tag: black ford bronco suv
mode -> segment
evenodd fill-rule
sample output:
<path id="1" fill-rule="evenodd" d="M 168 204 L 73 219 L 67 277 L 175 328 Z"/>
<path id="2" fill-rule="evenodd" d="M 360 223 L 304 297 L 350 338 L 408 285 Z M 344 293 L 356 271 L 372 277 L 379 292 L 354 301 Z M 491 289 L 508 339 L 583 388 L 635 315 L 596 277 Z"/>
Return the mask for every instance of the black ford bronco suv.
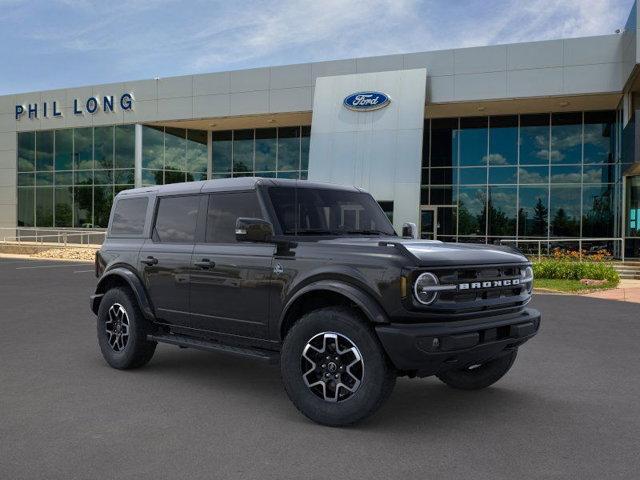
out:
<path id="1" fill-rule="evenodd" d="M 407 223 L 404 237 L 397 236 L 389 220 L 372 196 L 357 188 L 290 180 L 235 178 L 134 189 L 119 193 L 114 201 L 106 240 L 96 256 L 97 287 L 90 304 L 97 317 L 98 344 L 107 363 L 118 370 L 139 367 L 151 360 L 158 342 L 196 349 L 220 351 L 280 364 L 282 380 L 289 398 L 304 415 L 321 424 L 338 426 L 354 423 L 374 413 L 391 393 L 397 376 L 436 376 L 451 388 L 480 389 L 497 382 L 513 366 L 519 346 L 538 333 L 540 313 L 526 307 L 531 298 L 533 275 L 528 259 L 510 248 L 416 240 L 413 225 Z"/>

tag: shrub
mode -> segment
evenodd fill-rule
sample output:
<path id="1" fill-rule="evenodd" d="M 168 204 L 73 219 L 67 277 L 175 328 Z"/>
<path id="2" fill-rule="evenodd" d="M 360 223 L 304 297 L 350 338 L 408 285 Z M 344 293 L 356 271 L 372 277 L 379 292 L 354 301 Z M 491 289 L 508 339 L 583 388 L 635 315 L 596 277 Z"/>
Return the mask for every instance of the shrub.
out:
<path id="1" fill-rule="evenodd" d="M 533 262 L 534 277 L 550 279 L 559 279 L 578 280 L 585 279 L 606 280 L 613 285 L 619 284 L 619 276 L 617 272 L 611 264 L 601 261 L 582 261 L 547 259 L 538 261 Z"/>

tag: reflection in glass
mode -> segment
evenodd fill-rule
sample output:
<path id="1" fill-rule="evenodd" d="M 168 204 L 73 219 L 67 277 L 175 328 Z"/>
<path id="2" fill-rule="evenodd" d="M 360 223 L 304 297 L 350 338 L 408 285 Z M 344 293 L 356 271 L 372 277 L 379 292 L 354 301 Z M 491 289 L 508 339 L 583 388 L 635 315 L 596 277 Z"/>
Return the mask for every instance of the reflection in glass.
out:
<path id="1" fill-rule="evenodd" d="M 488 137 L 488 124 L 487 117 L 460 118 L 459 143 L 460 154 L 459 163 L 460 166 L 473 166 L 486 165 L 487 161 Z"/>
<path id="2" fill-rule="evenodd" d="M 114 128 L 110 126 L 108 127 L 94 127 L 94 154 L 95 168 L 104 169 L 113 169 L 113 156 Z"/>
<path id="3" fill-rule="evenodd" d="M 92 226 L 92 215 L 93 193 L 93 188 L 84 186 L 76 186 L 73 191 L 74 195 L 74 219 L 75 227 L 88 227 Z"/>
<path id="4" fill-rule="evenodd" d="M 466 187 L 460 187 L 458 201 L 458 219 L 459 223 L 458 230 L 458 235 L 485 235 L 486 213 L 486 191 L 484 188 Z"/>
<path id="5" fill-rule="evenodd" d="M 301 153 L 300 166 L 301 170 L 308 170 L 309 159 L 310 139 L 311 130 L 311 126 L 301 126 Z M 306 172 L 301 172 L 301 179 L 306 179 Z"/>
<path id="6" fill-rule="evenodd" d="M 106 228 L 108 225 L 110 211 L 113 199 L 113 191 L 112 187 L 96 187 L 94 189 L 94 196 L 93 200 L 94 208 L 94 228 Z"/>
<path id="7" fill-rule="evenodd" d="M 35 191 L 35 188 L 17 188 L 17 200 L 18 204 L 17 213 L 17 225 L 28 227 L 34 226 Z"/>
<path id="8" fill-rule="evenodd" d="M 232 131 L 225 131 L 223 132 L 212 132 L 212 145 L 213 167 L 213 173 L 216 174 L 231 172 L 232 148 Z"/>
<path id="9" fill-rule="evenodd" d="M 551 166 L 551 183 L 580 183 L 582 175 L 582 166 Z"/>
<path id="10" fill-rule="evenodd" d="M 278 129 L 278 152 L 277 167 L 278 171 L 285 171 L 296 170 L 299 168 L 300 154 L 300 127 L 285 127 Z"/>
<path id="11" fill-rule="evenodd" d="M 514 115 L 512 116 L 500 116 L 490 117 L 489 142 L 489 154 L 484 163 L 497 166 L 504 165 L 517 165 L 518 127 L 518 117 Z"/>
<path id="12" fill-rule="evenodd" d="M 72 227 L 73 223 L 72 219 L 73 215 L 73 191 L 72 187 L 56 187 L 54 191 L 55 201 L 55 227 Z"/>
<path id="13" fill-rule="evenodd" d="M 36 225 L 40 227 L 53 227 L 53 187 L 38 187 L 35 189 L 36 193 Z"/>
<path id="14" fill-rule="evenodd" d="M 115 159 L 114 164 L 115 168 L 134 168 L 135 160 L 135 125 L 117 125 L 115 128 Z"/>
<path id="15" fill-rule="evenodd" d="M 604 164 L 600 165 L 584 165 L 584 170 L 583 183 L 611 183 L 615 181 L 615 164 Z"/>
<path id="16" fill-rule="evenodd" d="M 520 165 L 545 165 L 549 163 L 549 114 L 537 114 L 535 115 L 522 115 L 520 118 Z"/>
<path id="17" fill-rule="evenodd" d="M 549 179 L 549 167 L 521 167 L 519 170 L 519 184 L 527 184 L 548 183 Z"/>
<path id="18" fill-rule="evenodd" d="M 613 163 L 615 160 L 614 148 L 615 144 L 614 128 L 615 112 L 585 112 L 584 119 L 585 123 L 584 128 L 584 164 L 603 163 Z"/>
<path id="19" fill-rule="evenodd" d="M 489 167 L 489 184 L 517 184 L 517 167 Z"/>
<path id="20" fill-rule="evenodd" d="M 445 187 L 431 187 L 431 192 L 430 205 L 453 205 L 457 203 L 457 198 L 456 191 L 455 187 L 449 186 Z M 427 204 L 424 201 L 423 204 Z"/>
<path id="21" fill-rule="evenodd" d="M 550 193 L 550 236 L 561 237 L 576 237 L 580 236 L 580 186 L 574 186 L 564 185 L 562 186 L 551 186 Z"/>
<path id="22" fill-rule="evenodd" d="M 255 134 L 255 171 L 276 171 L 277 132 L 277 128 L 266 128 L 264 129 L 256 129 Z"/>
<path id="23" fill-rule="evenodd" d="M 40 131 L 36 132 L 36 154 L 35 158 L 36 170 L 41 171 L 48 171 L 53 169 L 54 138 L 54 134 L 53 130 L 48 130 L 44 131 Z"/>
<path id="24" fill-rule="evenodd" d="M 93 159 L 93 128 L 76 128 L 73 135 L 74 141 L 74 168 L 77 170 L 94 168 Z"/>
<path id="25" fill-rule="evenodd" d="M 588 185 L 583 186 L 583 200 L 582 237 L 610 237 L 614 236 L 613 191 L 613 185 L 606 184 L 600 185 Z"/>
<path id="26" fill-rule="evenodd" d="M 17 170 L 20 172 L 30 172 L 35 170 L 35 132 L 21 132 L 17 134 L 18 150 L 18 159 Z"/>
<path id="27" fill-rule="evenodd" d="M 541 187 L 519 186 L 519 193 L 518 228 L 518 236 L 535 237 L 547 237 L 548 229 L 548 187 Z"/>
<path id="28" fill-rule="evenodd" d="M 580 164 L 582 155 L 582 113 L 578 112 L 576 113 L 570 113 L 552 114 L 552 120 L 550 160 L 552 164 L 556 163 L 569 164 Z"/>
<path id="29" fill-rule="evenodd" d="M 488 223 L 488 235 L 493 236 L 516 236 L 516 217 L 517 191 L 516 187 L 492 187 L 489 187 L 489 193 L 487 209 Z"/>
<path id="30" fill-rule="evenodd" d="M 56 171 L 63 170 L 73 170 L 73 129 L 55 130 L 55 152 L 54 163 Z"/>
<path id="31" fill-rule="evenodd" d="M 185 172 L 186 167 L 186 161 L 185 157 L 186 153 L 186 129 L 166 128 L 165 131 L 164 158 L 165 169 L 169 171 Z M 184 182 L 184 173 L 182 176 Z"/>
<path id="32" fill-rule="evenodd" d="M 234 137 L 233 144 L 233 173 L 239 173 L 250 172 L 254 170 L 253 166 L 254 144 L 254 130 L 237 130 L 233 132 Z"/>
<path id="33" fill-rule="evenodd" d="M 487 171 L 486 166 L 482 168 L 459 168 L 459 175 L 460 179 L 459 182 L 461 185 L 478 184 L 487 184 Z"/>
<path id="34" fill-rule="evenodd" d="M 159 169 L 164 169 L 164 138 L 163 127 L 142 126 L 142 168 Z"/>
<path id="35" fill-rule="evenodd" d="M 200 130 L 187 130 L 187 145 L 186 170 L 192 175 L 194 180 L 206 180 L 208 151 L 207 144 L 207 132 Z"/>

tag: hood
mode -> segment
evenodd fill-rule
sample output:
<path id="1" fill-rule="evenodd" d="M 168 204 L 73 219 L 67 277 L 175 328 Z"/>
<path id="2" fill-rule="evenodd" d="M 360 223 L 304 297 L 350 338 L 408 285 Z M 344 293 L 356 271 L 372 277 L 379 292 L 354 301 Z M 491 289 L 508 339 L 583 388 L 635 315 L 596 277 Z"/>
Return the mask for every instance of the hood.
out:
<path id="1" fill-rule="evenodd" d="M 501 246 L 478 244 L 452 243 L 445 243 L 434 241 L 409 240 L 402 242 L 403 246 L 418 259 L 421 265 L 437 266 L 460 265 L 477 265 L 498 264 L 519 263 L 528 262 L 527 258 L 509 246 Z"/>
<path id="2" fill-rule="evenodd" d="M 481 265 L 519 263 L 523 263 L 528 261 L 526 257 L 511 247 L 480 244 L 454 243 L 446 243 L 430 240 L 418 240 L 395 237 L 341 237 L 322 241 L 320 243 L 327 243 L 354 246 L 377 246 L 382 242 L 387 242 L 398 244 L 406 249 L 417 261 L 420 266 L 432 266 Z"/>

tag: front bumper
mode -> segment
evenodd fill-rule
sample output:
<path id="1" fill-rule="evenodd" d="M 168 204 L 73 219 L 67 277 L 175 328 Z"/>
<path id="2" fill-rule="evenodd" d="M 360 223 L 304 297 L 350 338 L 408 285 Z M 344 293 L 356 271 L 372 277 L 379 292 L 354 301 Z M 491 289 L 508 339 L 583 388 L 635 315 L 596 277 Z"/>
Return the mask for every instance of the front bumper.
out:
<path id="1" fill-rule="evenodd" d="M 419 376 L 427 376 L 453 369 L 457 369 L 488 361 L 524 343 L 536 334 L 540 325 L 540 313 L 533 309 L 525 309 L 520 312 L 462 321 L 421 324 L 402 324 L 394 323 L 377 326 L 376 331 L 381 342 L 394 365 L 398 370 L 414 372 Z"/>

